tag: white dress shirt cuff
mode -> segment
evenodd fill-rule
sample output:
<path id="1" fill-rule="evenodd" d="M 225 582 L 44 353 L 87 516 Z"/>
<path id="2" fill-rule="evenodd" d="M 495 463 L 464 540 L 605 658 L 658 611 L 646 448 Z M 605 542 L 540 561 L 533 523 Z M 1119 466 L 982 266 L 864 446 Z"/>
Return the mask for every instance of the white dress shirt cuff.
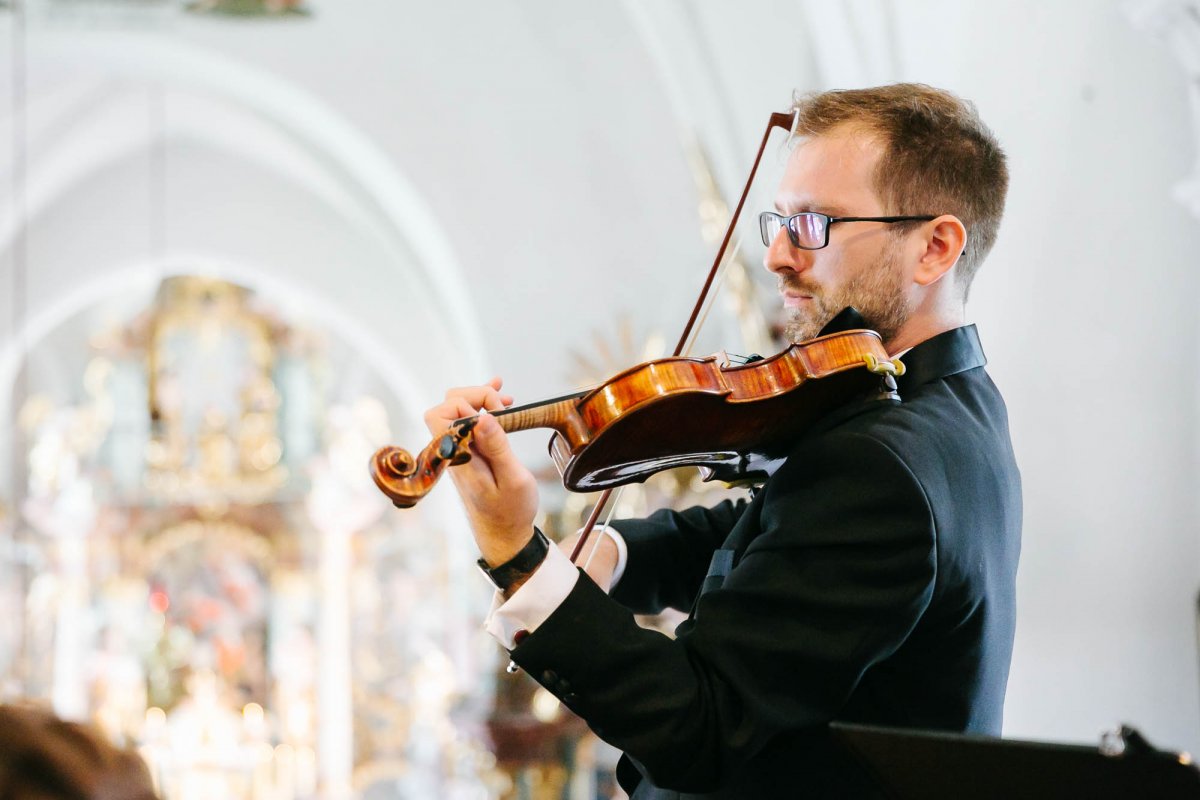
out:
<path id="1" fill-rule="evenodd" d="M 508 650 L 515 648 L 518 635 L 531 633 L 551 615 L 572 591 L 579 576 L 578 570 L 558 547 L 552 546 L 543 562 L 511 597 L 505 598 L 503 592 L 495 591 L 484 628 Z M 609 589 L 616 584 L 623 573 L 627 557 L 627 547 L 622 537 L 609 527 L 597 526 L 596 532 L 608 536 L 618 548 L 618 560 Z"/>
<path id="2" fill-rule="evenodd" d="M 549 617 L 570 593 L 579 577 L 577 570 L 568 557 L 557 547 L 552 545 L 542 563 L 511 597 L 506 599 L 502 591 L 497 590 L 494 595 L 491 608 L 485 623 L 486 630 L 509 650 L 515 648 L 518 632 L 530 633 Z"/>

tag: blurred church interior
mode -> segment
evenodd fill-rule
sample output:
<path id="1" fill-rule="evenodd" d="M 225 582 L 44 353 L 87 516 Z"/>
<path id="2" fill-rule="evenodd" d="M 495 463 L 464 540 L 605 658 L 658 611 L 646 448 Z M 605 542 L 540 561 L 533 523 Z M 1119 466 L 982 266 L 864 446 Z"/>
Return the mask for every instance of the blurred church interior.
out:
<path id="1" fill-rule="evenodd" d="M 974 100 L 1006 147 L 1014 176 L 1001 238 L 973 289 L 970 313 L 985 334 L 991 371 L 1008 399 L 1027 504 L 1017 639 L 1006 710 L 1006 736 L 1087 743 L 1128 720 L 1163 747 L 1200 751 L 1200 684 L 1194 611 L 1200 580 L 1200 269 L 1200 3 L 1195 0 L 1070 0 L 958 3 L 941 0 L 626 0 L 610 4 L 512 0 L 424 3 L 366 0 L 8 0 L 0 5 L 0 615 L 0 702 L 32 697 L 141 751 L 165 800 L 348 798 L 615 798 L 614 752 L 527 676 L 507 674 L 502 652 L 480 627 L 490 599 L 454 492 L 442 486 L 417 508 L 398 512 L 372 485 L 365 464 L 379 445 L 424 445 L 422 414 L 447 388 L 501 376 L 518 402 L 567 393 L 669 349 L 700 286 L 766 119 L 799 92 L 910 80 L 941 86 Z M 752 226 L 728 264 L 694 350 L 778 351 L 780 311 Z M 579 526 L 593 498 L 565 492 L 536 431 L 518 442 L 541 479 L 545 531 L 561 537 Z M 690 471 L 667 472 L 620 495 L 618 515 L 725 497 Z M 772 148 L 751 202 L 768 203 L 783 146 Z"/>

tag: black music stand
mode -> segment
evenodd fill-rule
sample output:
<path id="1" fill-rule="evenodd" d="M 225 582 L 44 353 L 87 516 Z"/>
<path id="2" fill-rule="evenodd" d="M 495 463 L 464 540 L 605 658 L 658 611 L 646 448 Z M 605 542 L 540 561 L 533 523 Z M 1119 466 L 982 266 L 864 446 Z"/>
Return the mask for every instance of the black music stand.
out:
<path id="1" fill-rule="evenodd" d="M 1156 750 L 1131 728 L 1123 727 L 1117 745 L 1123 745 L 1123 753 L 1109 756 L 1096 747 L 1000 739 L 991 737 L 917 731 L 835 723 L 830 726 L 832 739 L 862 764 L 884 796 L 898 800 L 944 800 L 948 798 L 970 798 L 974 800 L 1059 800 L 1063 798 L 1171 800 L 1200 797 L 1200 772 L 1185 755 Z"/>

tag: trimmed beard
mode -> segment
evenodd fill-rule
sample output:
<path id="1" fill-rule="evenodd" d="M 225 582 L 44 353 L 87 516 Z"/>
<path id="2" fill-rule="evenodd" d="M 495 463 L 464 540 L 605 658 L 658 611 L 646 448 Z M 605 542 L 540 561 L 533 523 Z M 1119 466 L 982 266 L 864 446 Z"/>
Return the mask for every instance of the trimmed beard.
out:
<path id="1" fill-rule="evenodd" d="M 805 283 L 790 272 L 779 276 L 780 290 L 790 289 L 810 295 L 812 299 L 807 309 L 791 309 L 784 330 L 789 343 L 799 343 L 814 338 L 839 313 L 848 306 L 854 307 L 863 317 L 869 328 L 880 334 L 885 345 L 892 341 L 911 314 L 904 293 L 903 279 L 896 267 L 899 249 L 896 242 L 886 248 L 874 265 L 861 271 L 836 292 L 829 295 L 818 293 L 818 287 Z"/>

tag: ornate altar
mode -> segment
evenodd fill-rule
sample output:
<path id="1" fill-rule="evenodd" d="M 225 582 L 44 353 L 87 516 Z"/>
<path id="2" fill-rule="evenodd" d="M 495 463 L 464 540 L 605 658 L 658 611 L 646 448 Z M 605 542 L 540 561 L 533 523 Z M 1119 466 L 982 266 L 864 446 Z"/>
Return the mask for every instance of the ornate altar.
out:
<path id="1" fill-rule="evenodd" d="M 81 365 L 77 379 L 43 380 L 33 368 L 20 420 L 27 449 L 25 501 L 15 528 L 16 547 L 0 553 L 5 580 L 0 605 L 17 623 L 0 640 L 3 696 L 40 698 L 65 716 L 96 719 L 112 737 L 139 746 L 167 800 L 227 798 L 394 797 L 484 797 L 496 777 L 485 731 L 494 649 L 480 637 L 485 586 L 455 581 L 438 510 L 389 515 L 361 467 L 397 412 L 380 384 L 361 374 L 348 383 L 337 370 L 353 361 L 327 333 L 281 319 L 255 294 L 229 282 L 181 275 L 165 279 L 143 311 L 100 327 L 80 318 L 53 344 Z M 34 348 L 29 362 L 55 356 Z"/>

